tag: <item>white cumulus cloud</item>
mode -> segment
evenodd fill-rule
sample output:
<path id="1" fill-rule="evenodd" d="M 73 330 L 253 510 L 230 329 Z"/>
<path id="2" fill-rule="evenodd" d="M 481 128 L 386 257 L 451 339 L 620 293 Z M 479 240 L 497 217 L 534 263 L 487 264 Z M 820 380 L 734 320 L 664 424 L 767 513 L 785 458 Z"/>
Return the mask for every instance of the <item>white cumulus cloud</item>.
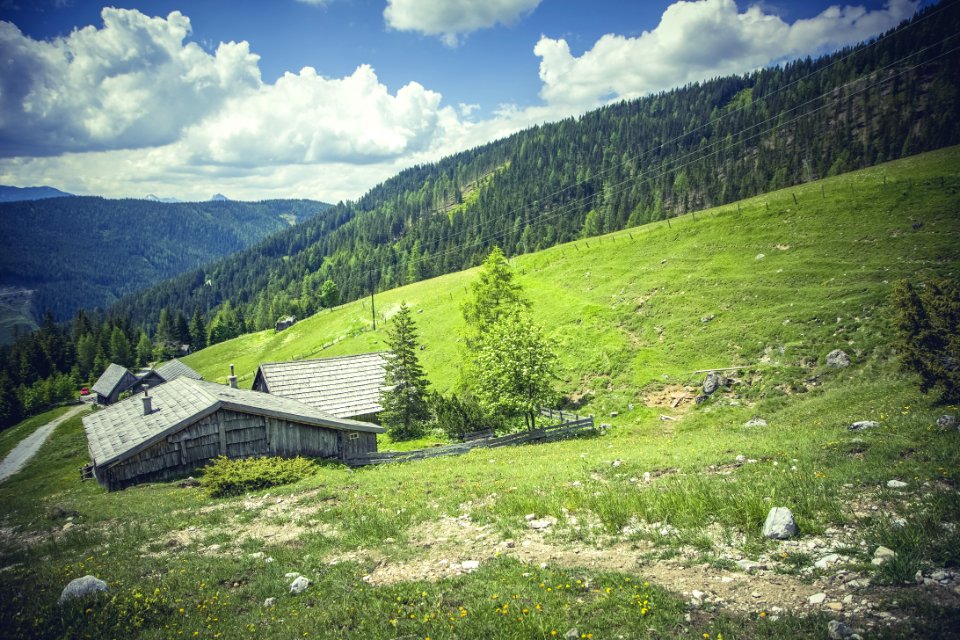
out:
<path id="1" fill-rule="evenodd" d="M 274 84 L 229 101 L 220 112 L 189 129 L 184 141 L 194 164 L 267 165 L 340 161 L 362 163 L 386 159 L 426 149 L 442 129 L 444 121 L 457 118 L 453 107 L 440 107 L 441 95 L 411 81 L 392 96 L 369 65 L 360 65 L 352 75 L 338 79 L 323 78 L 310 66 L 295 74 L 287 73 Z"/>
<path id="2" fill-rule="evenodd" d="M 531 12 L 540 4 L 541 0 L 388 0 L 384 15 L 388 25 L 396 30 L 414 31 L 433 36 L 440 36 L 443 42 L 449 46 L 456 46 L 461 35 L 498 24 L 509 25 L 525 14 Z"/>
<path id="3" fill-rule="evenodd" d="M 796 57 L 816 54 L 859 42 L 896 25 L 914 13 L 920 2 L 909 0 L 889 0 L 885 8 L 870 12 L 861 6 L 831 6 L 815 17 L 788 24 L 776 15 L 766 13 L 756 4 L 741 12 L 733 0 L 701 0 L 693 2 L 678 1 L 665 10 L 657 27 L 634 38 L 610 34 L 601 37 L 592 48 L 578 57 L 573 55 L 566 40 L 542 36 L 533 51 L 540 59 L 541 97 L 550 105 L 575 109 L 589 108 L 612 98 L 628 99 L 691 82 L 728 74 L 741 73 Z"/>
<path id="4" fill-rule="evenodd" d="M 191 31 L 190 19 L 175 11 L 165 18 L 148 17 L 137 11 L 106 8 L 102 10 L 103 28 L 85 27 L 53 41 L 37 41 L 24 35 L 12 23 L 0 22 L 0 58 L 6 63 L 0 81 L 0 156 L 51 155 L 71 151 L 144 147 L 177 141 L 184 127 L 217 110 L 227 98 L 260 85 L 259 57 L 250 52 L 247 43 L 221 43 L 212 56 L 194 43 L 183 43 Z"/>

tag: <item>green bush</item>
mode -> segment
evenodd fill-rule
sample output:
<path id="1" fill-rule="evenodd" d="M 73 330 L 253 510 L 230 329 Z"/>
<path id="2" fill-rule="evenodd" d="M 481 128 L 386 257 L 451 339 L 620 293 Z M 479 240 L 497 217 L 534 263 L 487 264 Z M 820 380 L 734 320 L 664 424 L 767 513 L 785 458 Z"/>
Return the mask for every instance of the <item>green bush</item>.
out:
<path id="1" fill-rule="evenodd" d="M 435 425 L 447 434 L 451 439 L 457 439 L 468 433 L 488 429 L 498 430 L 501 426 L 501 420 L 487 413 L 472 395 L 455 395 L 445 396 L 439 393 L 434 393 L 429 396 L 429 405 L 435 421 Z"/>
<path id="2" fill-rule="evenodd" d="M 895 348 L 901 356 L 903 368 L 918 373 L 921 379 L 921 391 L 937 390 L 945 402 L 960 401 L 960 325 L 960 288 L 955 281 L 947 279 L 937 279 L 916 287 L 905 280 L 895 282 L 892 297 L 895 317 L 894 322 L 897 333 Z"/>
<path id="3" fill-rule="evenodd" d="M 199 484 L 213 497 L 239 495 L 250 491 L 297 482 L 314 474 L 319 467 L 314 461 L 299 457 L 293 459 L 276 457 L 250 458 L 235 460 L 220 456 L 205 467 Z"/>

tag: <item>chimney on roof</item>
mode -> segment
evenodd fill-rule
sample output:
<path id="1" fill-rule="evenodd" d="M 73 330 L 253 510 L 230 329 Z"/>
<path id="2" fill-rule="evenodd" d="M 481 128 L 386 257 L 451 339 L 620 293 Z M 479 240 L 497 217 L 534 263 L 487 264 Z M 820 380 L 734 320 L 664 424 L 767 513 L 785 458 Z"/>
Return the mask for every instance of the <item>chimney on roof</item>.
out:
<path id="1" fill-rule="evenodd" d="M 230 387 L 235 389 L 238 388 L 237 382 L 237 378 L 234 371 L 234 365 L 230 363 L 230 375 L 228 379 L 229 385 Z"/>
<path id="2" fill-rule="evenodd" d="M 142 398 L 143 406 L 143 413 L 145 416 L 152 414 L 152 398 L 148 394 L 148 388 L 144 386 L 144 394 Z"/>

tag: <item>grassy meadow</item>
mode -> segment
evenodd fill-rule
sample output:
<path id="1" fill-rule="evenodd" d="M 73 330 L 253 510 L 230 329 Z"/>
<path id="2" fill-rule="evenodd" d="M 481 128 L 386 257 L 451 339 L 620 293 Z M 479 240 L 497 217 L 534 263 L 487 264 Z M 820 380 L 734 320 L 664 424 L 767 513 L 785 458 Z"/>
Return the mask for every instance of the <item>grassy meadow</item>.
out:
<path id="1" fill-rule="evenodd" d="M 79 417 L 62 425 L 27 468 L 0 485 L 0 626 L 9 637 L 40 638 L 825 638 L 829 619 L 840 619 L 866 637 L 959 637 L 960 595 L 952 588 L 916 585 L 916 576 L 960 566 L 960 431 L 937 429 L 937 417 L 958 412 L 919 392 L 916 378 L 900 371 L 891 348 L 889 295 L 895 279 L 957 274 L 960 227 L 960 148 L 950 148 L 690 215 L 514 258 L 511 262 L 532 303 L 534 316 L 561 344 L 558 400 L 613 426 L 602 435 L 548 444 L 475 451 L 463 456 L 353 470 L 330 464 L 295 484 L 236 498 L 210 499 L 202 490 L 173 483 L 146 485 L 111 494 L 77 477 L 87 450 Z M 435 390 L 451 390 L 459 377 L 461 305 L 474 272 L 467 270 L 376 295 L 377 330 L 371 328 L 369 299 L 320 313 L 279 334 L 264 331 L 214 346 L 184 359 L 209 380 L 225 381 L 231 362 L 247 388 L 259 362 L 339 355 L 385 349 L 384 321 L 404 301 L 412 307 L 423 345 L 422 362 Z M 770 507 L 789 506 L 801 531 L 799 540 L 770 541 L 760 533 Z M 56 601 L 68 581 L 90 573 L 107 581 L 110 593 L 60 607 Z M 691 401 L 707 369 L 725 367 L 736 382 L 698 406 Z M 850 354 L 850 367 L 829 368 L 824 356 L 838 347 Z M 303 594 L 288 593 L 293 571 L 313 581 Z M 871 562 L 879 544 L 897 553 L 890 562 Z M 856 420 L 876 420 L 878 427 L 855 432 L 847 427 Z M 767 426 L 745 426 L 754 417 Z"/>

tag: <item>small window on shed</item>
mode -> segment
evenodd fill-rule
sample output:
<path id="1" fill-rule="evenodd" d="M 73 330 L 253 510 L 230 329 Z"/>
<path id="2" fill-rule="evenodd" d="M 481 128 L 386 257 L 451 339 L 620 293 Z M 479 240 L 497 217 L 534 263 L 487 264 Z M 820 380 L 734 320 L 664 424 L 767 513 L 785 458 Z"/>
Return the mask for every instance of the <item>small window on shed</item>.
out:
<path id="1" fill-rule="evenodd" d="M 357 432 L 352 432 L 348 434 L 348 439 L 351 440 L 355 440 L 359 439 L 359 433 Z"/>

